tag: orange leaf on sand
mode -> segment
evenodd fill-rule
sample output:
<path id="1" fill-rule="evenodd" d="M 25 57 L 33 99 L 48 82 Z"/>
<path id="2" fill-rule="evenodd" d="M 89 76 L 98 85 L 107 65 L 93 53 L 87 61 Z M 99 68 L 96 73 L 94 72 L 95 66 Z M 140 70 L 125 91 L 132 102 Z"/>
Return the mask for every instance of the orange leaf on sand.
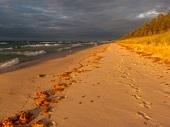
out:
<path id="1" fill-rule="evenodd" d="M 60 92 L 64 90 L 64 87 L 63 86 L 55 85 L 54 86 L 54 90 L 56 91 L 60 91 Z"/>
<path id="2" fill-rule="evenodd" d="M 47 127 L 42 121 L 38 121 L 38 122 L 31 124 L 31 127 Z"/>
<path id="3" fill-rule="evenodd" d="M 45 105 L 41 106 L 41 108 L 44 113 L 48 113 L 50 110 L 50 106 L 48 105 Z"/>
<path id="4" fill-rule="evenodd" d="M 38 92 L 34 95 L 36 95 L 36 97 L 42 98 L 46 98 L 50 96 L 48 92 L 46 91 L 42 91 Z"/>
<path id="5" fill-rule="evenodd" d="M 70 80 L 71 79 L 71 75 L 69 75 L 73 72 L 66 72 L 64 73 L 60 75 L 59 74 L 59 79 L 62 80 Z"/>
<path id="6" fill-rule="evenodd" d="M 20 115 L 19 116 L 19 123 L 21 124 L 25 124 L 29 123 L 32 115 L 30 113 L 24 112 L 22 111 Z"/>
<path id="7" fill-rule="evenodd" d="M 14 127 L 14 124 L 10 118 L 6 118 L 8 119 L 3 120 L 1 124 L 0 122 L 0 126 L 3 127 Z"/>
<path id="8" fill-rule="evenodd" d="M 35 102 L 36 106 L 40 107 L 45 105 L 49 105 L 49 103 L 47 99 L 45 98 L 39 98 L 35 100 Z"/>

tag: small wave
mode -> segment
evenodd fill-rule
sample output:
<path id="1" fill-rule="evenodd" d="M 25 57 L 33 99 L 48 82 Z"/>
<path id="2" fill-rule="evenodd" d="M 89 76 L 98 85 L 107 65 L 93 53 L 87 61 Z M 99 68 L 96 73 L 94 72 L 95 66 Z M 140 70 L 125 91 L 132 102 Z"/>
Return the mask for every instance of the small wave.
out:
<path id="1" fill-rule="evenodd" d="M 41 50 L 39 51 L 31 51 L 17 52 L 0 52 L 0 54 L 10 55 L 11 54 L 21 55 L 28 56 L 34 56 L 41 55 L 47 53 L 45 50 Z"/>
<path id="2" fill-rule="evenodd" d="M 0 42 L 0 45 L 5 45 L 9 43 L 6 42 Z"/>
<path id="3" fill-rule="evenodd" d="M 26 51 L 22 53 L 22 55 L 29 56 L 34 56 L 41 55 L 47 53 L 46 51 L 42 50 L 38 51 L 31 52 L 27 51 Z"/>
<path id="4" fill-rule="evenodd" d="M 71 48 L 78 47 L 82 46 L 82 44 L 73 44 L 72 43 Z"/>
<path id="5" fill-rule="evenodd" d="M 56 50 L 59 52 L 65 50 L 62 48 L 60 48 Z"/>
<path id="6" fill-rule="evenodd" d="M 25 45 L 21 47 L 48 47 L 59 46 L 61 44 L 52 44 L 47 43 L 43 44 L 39 44 L 31 45 Z"/>
<path id="7" fill-rule="evenodd" d="M 31 51 L 17 52 L 10 52 L 10 53 L 19 55 L 30 56 L 34 56 L 41 55 L 47 53 L 46 51 L 42 50 L 38 51 Z"/>
<path id="8" fill-rule="evenodd" d="M 10 60 L 4 63 L 0 64 L 0 69 L 5 68 L 18 64 L 20 62 L 18 58 L 16 58 L 11 60 Z"/>
<path id="9" fill-rule="evenodd" d="M 11 47 L 7 48 L 0 48 L 0 51 L 9 50 L 13 50 L 13 48 Z"/>
<path id="10" fill-rule="evenodd" d="M 56 44 L 56 42 L 39 42 L 42 44 Z"/>
<path id="11" fill-rule="evenodd" d="M 65 42 L 61 41 L 56 42 L 59 44 L 65 44 Z"/>
<path id="12" fill-rule="evenodd" d="M 67 50 L 71 50 L 73 48 L 83 46 L 82 44 L 72 44 L 72 45 L 64 47 L 58 49 L 57 51 Z"/>

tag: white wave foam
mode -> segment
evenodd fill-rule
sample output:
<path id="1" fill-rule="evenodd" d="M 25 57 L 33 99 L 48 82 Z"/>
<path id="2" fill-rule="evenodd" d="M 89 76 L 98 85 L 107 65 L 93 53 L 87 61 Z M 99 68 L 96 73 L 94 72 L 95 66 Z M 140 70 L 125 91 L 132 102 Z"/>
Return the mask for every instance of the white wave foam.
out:
<path id="1" fill-rule="evenodd" d="M 42 44 L 55 44 L 57 42 L 39 42 Z"/>
<path id="2" fill-rule="evenodd" d="M 48 47 L 59 46 L 61 44 L 55 44 L 43 43 L 45 44 L 41 44 L 29 45 L 25 45 L 21 47 Z"/>
<path id="3" fill-rule="evenodd" d="M 73 44 L 72 43 L 71 48 L 78 47 L 82 46 L 82 44 Z"/>
<path id="4" fill-rule="evenodd" d="M 0 51 L 9 50 L 13 50 L 13 48 L 11 47 L 7 48 L 0 48 Z"/>
<path id="5" fill-rule="evenodd" d="M 41 50 L 39 51 L 31 51 L 17 52 L 0 52 L 0 54 L 6 54 L 4 55 L 14 54 L 28 56 L 34 56 L 41 55 L 47 53 L 45 50 Z"/>
<path id="6" fill-rule="evenodd" d="M 46 51 L 42 50 L 38 51 L 31 52 L 27 51 L 26 51 L 22 53 L 22 55 L 29 56 L 34 56 L 41 55 L 47 53 Z"/>
<path id="7" fill-rule="evenodd" d="M 0 42 L 1 45 L 5 45 L 9 43 L 6 42 Z"/>
<path id="8" fill-rule="evenodd" d="M 3 69 L 1 68 L 5 68 L 18 64 L 20 62 L 18 58 L 16 58 L 11 60 L 10 60 L 4 63 L 0 64 L 0 68 Z"/>

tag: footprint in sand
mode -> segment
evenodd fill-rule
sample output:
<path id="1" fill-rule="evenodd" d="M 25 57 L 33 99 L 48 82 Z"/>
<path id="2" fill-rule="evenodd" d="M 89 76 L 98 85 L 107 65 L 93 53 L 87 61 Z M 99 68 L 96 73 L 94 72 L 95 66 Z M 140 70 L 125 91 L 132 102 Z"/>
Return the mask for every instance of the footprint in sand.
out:
<path id="1" fill-rule="evenodd" d="M 102 96 L 97 96 L 97 98 L 100 98 Z"/>
<path id="2" fill-rule="evenodd" d="M 70 119 L 67 117 L 62 118 L 65 120 Z"/>
<path id="3" fill-rule="evenodd" d="M 87 95 L 83 95 L 82 97 L 81 95 L 81 98 L 85 98 L 86 96 Z"/>
<path id="4" fill-rule="evenodd" d="M 164 101 L 162 102 L 166 104 L 167 102 L 168 101 Z"/>
<path id="5" fill-rule="evenodd" d="M 141 99 L 141 96 L 135 94 L 131 96 L 135 97 L 134 98 L 138 100 Z"/>
<path id="6" fill-rule="evenodd" d="M 145 113 L 140 111 L 139 112 L 138 110 L 137 115 L 138 115 L 146 120 L 150 120 L 152 118 Z"/>
<path id="7" fill-rule="evenodd" d="M 141 91 L 139 88 L 135 88 L 136 92 L 136 93 L 140 93 Z"/>
<path id="8" fill-rule="evenodd" d="M 142 101 L 140 105 L 143 107 L 148 108 L 146 109 L 150 109 L 152 104 L 151 103 L 146 101 Z"/>
<path id="9" fill-rule="evenodd" d="M 150 127 L 163 127 L 158 123 L 156 122 L 158 121 L 156 121 L 150 117 L 150 116 L 145 113 L 141 111 L 138 111 L 137 114 L 138 116 L 143 118 L 145 120 L 144 123 L 146 125 Z"/>
<path id="10" fill-rule="evenodd" d="M 127 77 L 125 75 L 121 75 L 121 79 L 122 78 L 126 79 Z"/>
<path id="11" fill-rule="evenodd" d="M 93 101 L 95 100 L 90 100 L 91 103 L 95 102 Z"/>
<path id="12" fill-rule="evenodd" d="M 170 93 L 170 90 L 168 89 L 164 89 L 160 91 L 167 97 L 169 97 Z"/>
<path id="13" fill-rule="evenodd" d="M 79 102 L 79 104 L 82 104 L 82 102 Z"/>
<path id="14" fill-rule="evenodd" d="M 42 78 L 48 75 L 46 74 L 39 74 L 39 77 Z"/>
<path id="15" fill-rule="evenodd" d="M 169 86 L 170 84 L 169 83 L 165 83 L 166 86 Z"/>
<path id="16" fill-rule="evenodd" d="M 161 75 L 157 77 L 160 79 L 165 77 Z"/>
<path id="17" fill-rule="evenodd" d="M 100 85 L 100 82 L 97 82 L 98 85 Z"/>
<path id="18" fill-rule="evenodd" d="M 129 84 L 131 83 L 128 84 L 131 88 L 135 88 L 135 85 L 133 84 Z"/>

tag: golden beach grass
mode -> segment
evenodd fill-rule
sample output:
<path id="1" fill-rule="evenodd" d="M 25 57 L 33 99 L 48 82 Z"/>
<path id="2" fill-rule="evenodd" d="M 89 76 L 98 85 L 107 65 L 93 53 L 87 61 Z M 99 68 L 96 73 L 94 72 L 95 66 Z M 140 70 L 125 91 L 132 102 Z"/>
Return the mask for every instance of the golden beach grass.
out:
<path id="1" fill-rule="evenodd" d="M 150 36 L 144 37 L 132 38 L 124 40 L 119 41 L 119 43 L 123 46 L 127 47 L 128 49 L 132 49 L 131 50 L 141 54 L 148 55 L 152 58 L 157 58 L 164 61 L 166 63 L 170 63 L 170 31 L 167 32 L 162 34 L 161 34 Z"/>

